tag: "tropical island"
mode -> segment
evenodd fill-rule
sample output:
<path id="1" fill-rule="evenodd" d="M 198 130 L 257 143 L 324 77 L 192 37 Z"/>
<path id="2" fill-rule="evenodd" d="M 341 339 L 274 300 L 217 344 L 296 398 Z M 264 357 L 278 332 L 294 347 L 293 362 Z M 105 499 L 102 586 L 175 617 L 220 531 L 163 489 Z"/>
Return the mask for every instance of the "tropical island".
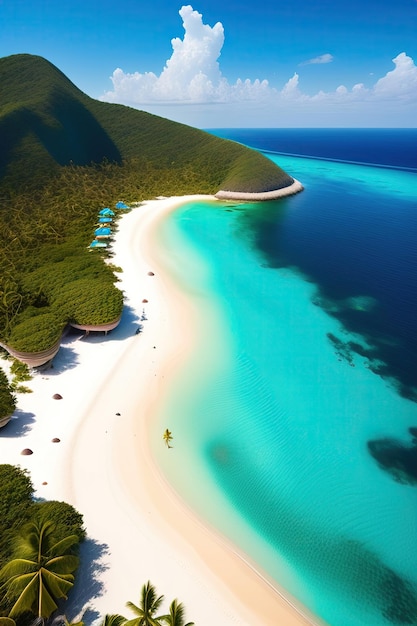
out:
<path id="1" fill-rule="evenodd" d="M 114 283 L 113 268 L 85 250 L 92 234 L 98 209 L 122 198 L 129 203 L 160 196 L 180 196 L 192 193 L 214 194 L 221 198 L 264 199 L 299 191 L 301 185 L 260 153 L 233 142 L 215 137 L 205 132 L 127 107 L 93 100 L 78 89 L 54 66 L 43 58 L 24 54 L 0 59 L 0 75 L 3 87 L 0 99 L 0 134 L 2 149 L 0 156 L 0 259 L 1 267 L 0 342 L 25 362 L 25 353 L 41 353 L 35 365 L 49 360 L 56 353 L 62 333 L 68 323 L 91 326 L 112 323 L 120 317 L 123 301 Z"/>
<path id="2" fill-rule="evenodd" d="M 86 535 L 91 539 L 83 560 L 90 558 L 101 574 L 108 543 L 115 569 L 108 592 L 89 574 L 95 589 L 73 589 L 84 600 L 85 593 L 121 598 L 120 587 L 127 583 L 117 574 L 126 555 L 145 537 L 142 556 L 148 568 L 150 554 L 158 553 L 158 562 L 151 565 L 152 581 L 155 566 L 172 583 L 172 568 L 186 558 L 190 571 L 181 572 L 180 598 L 195 579 L 202 590 L 207 583 L 201 572 L 201 559 L 214 568 L 220 561 L 225 581 L 233 580 L 237 590 L 248 580 L 263 608 L 256 618 L 283 612 L 286 625 L 312 622 L 285 600 L 228 546 L 208 532 L 173 500 L 168 487 L 163 485 L 146 446 L 146 419 L 137 422 L 135 406 L 150 417 L 157 395 L 153 382 L 162 382 L 184 350 L 192 345 L 197 319 L 183 309 L 180 296 L 169 286 L 169 304 L 158 281 L 159 265 L 151 255 L 156 222 L 188 197 L 261 200 L 295 193 L 303 188 L 298 182 L 258 152 L 198 130 L 123 106 L 95 102 L 76 88 L 57 68 L 38 56 L 20 55 L 0 59 L 0 73 L 3 87 L 0 102 L 0 238 L 0 342 L 10 375 L 14 373 L 17 383 L 0 373 L 0 416 L 6 454 L 2 454 L 2 485 L 13 500 L 1 499 L 9 514 L 3 518 L 5 542 L 0 547 L 0 622 L 2 626 L 24 625 L 36 618 L 53 619 L 73 585 Z M 59 349 L 68 327 L 89 331 L 116 328 L 128 300 L 129 310 L 139 313 L 145 303 L 151 314 L 144 336 L 100 344 L 74 341 L 63 355 Z M 176 600 L 160 613 L 161 598 L 150 581 L 142 586 L 139 606 L 127 603 L 137 616 L 130 621 L 122 616 L 120 605 L 102 610 L 103 624 L 139 623 L 146 609 L 156 624 L 185 624 L 184 606 Z M 123 198 L 122 219 L 111 224 L 115 245 L 91 248 L 91 241 L 110 222 L 100 222 L 101 207 L 115 207 Z M 125 371 L 133 371 L 139 362 L 142 370 L 137 385 L 126 388 Z M 236 590 L 231 600 L 241 614 L 253 616 L 253 608 L 242 607 Z M 229 593 L 220 588 L 215 604 L 216 616 L 220 599 L 228 607 Z M 97 514 L 102 505 L 120 513 L 115 524 L 110 515 Z M 54 369 L 31 374 L 21 364 L 37 367 L 47 364 Z M 99 468 L 98 482 L 85 482 L 90 467 Z M 140 205 L 140 240 L 132 242 L 138 231 L 138 211 L 127 211 L 134 204 Z M 38 602 L 49 576 L 48 602 Z M 113 464 L 116 450 L 119 458 L 130 459 L 133 465 Z M 31 474 L 15 468 L 24 457 Z M 207 553 L 196 561 L 193 554 L 198 546 Z M 92 444 L 95 450 L 94 462 L 86 464 Z M 80 600 L 78 619 L 83 620 L 86 609 Z M 128 500 L 117 501 L 128 484 Z M 53 558 L 60 558 L 59 572 L 54 572 Z M 185 536 L 194 547 L 181 546 Z M 22 450 L 22 435 L 30 446 Z M 123 359 L 119 372 L 112 366 Z M 169 562 L 165 572 L 162 563 L 166 556 Z M 134 581 L 137 590 L 145 579 Z M 162 312 L 169 305 L 169 319 Z M 144 202 L 159 196 L 167 199 Z M 178 543 L 179 557 L 172 551 Z M 17 418 L 9 420 L 17 407 Z"/>

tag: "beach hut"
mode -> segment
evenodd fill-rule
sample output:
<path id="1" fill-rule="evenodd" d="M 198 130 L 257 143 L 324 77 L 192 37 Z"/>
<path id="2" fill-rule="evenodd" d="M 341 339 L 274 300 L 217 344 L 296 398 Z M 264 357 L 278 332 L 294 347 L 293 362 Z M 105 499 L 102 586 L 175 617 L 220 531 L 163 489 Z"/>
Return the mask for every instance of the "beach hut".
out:
<path id="1" fill-rule="evenodd" d="M 95 233 L 94 233 L 97 239 L 105 238 L 109 238 L 111 235 L 111 229 L 108 227 L 101 227 L 97 229 L 96 228 Z"/>
<path id="2" fill-rule="evenodd" d="M 130 207 L 123 202 L 120 201 L 116 203 L 115 207 L 118 209 L 127 209 Z"/>
<path id="3" fill-rule="evenodd" d="M 103 209 L 99 211 L 99 215 L 102 216 L 113 216 L 116 214 L 109 208 L 103 208 Z"/>

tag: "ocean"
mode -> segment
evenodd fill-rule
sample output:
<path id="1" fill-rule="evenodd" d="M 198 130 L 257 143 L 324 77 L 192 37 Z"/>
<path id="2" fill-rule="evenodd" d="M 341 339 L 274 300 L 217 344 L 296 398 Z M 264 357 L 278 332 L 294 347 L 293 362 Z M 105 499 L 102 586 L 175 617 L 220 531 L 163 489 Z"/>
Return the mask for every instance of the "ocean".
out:
<path id="1" fill-rule="evenodd" d="M 257 148 L 305 185 L 302 194 L 266 203 L 186 203 L 162 223 L 159 235 L 168 270 L 201 308 L 204 330 L 193 355 L 173 377 L 162 400 L 152 445 L 162 469 L 181 497 L 211 526 L 232 542 L 256 568 L 319 619 L 333 626 L 383 626 L 389 624 L 417 624 L 417 223 L 417 130 L 222 129 L 210 132 Z M 175 455 L 161 453 L 161 433 L 167 426 L 174 435 Z"/>

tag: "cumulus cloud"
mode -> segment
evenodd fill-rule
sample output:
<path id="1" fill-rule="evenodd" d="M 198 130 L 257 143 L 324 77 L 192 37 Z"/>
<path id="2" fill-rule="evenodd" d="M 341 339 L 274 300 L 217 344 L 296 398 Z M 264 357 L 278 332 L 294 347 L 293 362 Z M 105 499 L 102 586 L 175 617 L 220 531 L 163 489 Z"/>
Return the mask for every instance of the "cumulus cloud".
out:
<path id="1" fill-rule="evenodd" d="M 233 85 L 222 75 L 218 61 L 224 42 L 224 27 L 219 21 L 212 27 L 203 23 L 202 15 L 193 9 L 189 4 L 181 8 L 179 12 L 183 22 L 184 36 L 172 39 L 172 53 L 159 75 L 152 72 L 125 73 L 120 67 L 114 71 L 111 77 L 113 89 L 102 96 L 102 100 L 144 107 L 161 104 L 201 104 L 240 103 L 250 107 L 266 105 L 271 109 L 280 110 L 293 104 L 307 108 L 316 104 L 325 105 L 346 105 L 386 102 L 415 104 L 417 89 L 417 68 L 412 58 L 402 52 L 393 59 L 394 68 L 370 87 L 358 82 L 350 89 L 342 84 L 332 91 L 319 90 L 315 95 L 303 93 L 300 76 L 296 72 L 280 89 L 271 87 L 267 80 L 237 80 Z M 327 53 L 309 60 L 302 65 L 331 63 L 334 57 Z"/>
<path id="2" fill-rule="evenodd" d="M 412 98 L 416 99 L 417 89 L 417 68 L 412 58 L 402 52 L 392 60 L 395 65 L 394 69 L 378 80 L 374 87 L 374 91 L 375 95 L 385 97 L 390 97 L 394 96 L 404 98 Z"/>
<path id="3" fill-rule="evenodd" d="M 363 83 L 358 83 L 353 86 L 351 90 L 347 89 L 345 85 L 340 85 L 335 91 L 326 93 L 321 91 L 312 96 L 307 96 L 307 99 L 313 101 L 319 99 L 331 102 L 342 99 L 346 102 L 381 102 L 389 100 L 400 102 L 401 101 L 407 101 L 416 103 L 417 83 L 417 67 L 412 58 L 402 52 L 392 60 L 395 66 L 395 68 L 377 81 L 374 86 L 367 89 Z"/>
<path id="4" fill-rule="evenodd" d="M 182 7 L 179 12 L 183 21 L 184 39 L 176 38 L 171 40 L 173 52 L 159 76 L 153 73 L 125 73 L 119 68 L 114 71 L 111 77 L 113 84 L 113 91 L 107 92 L 102 99 L 108 101 L 140 104 L 145 103 L 177 102 L 182 103 L 223 102 L 245 99 L 250 100 L 262 98 L 268 90 L 268 81 L 258 79 L 254 81 L 240 79 L 232 86 L 221 74 L 218 61 L 224 41 L 224 29 L 219 21 L 212 27 L 203 23 L 202 16 L 189 5 Z"/>
<path id="5" fill-rule="evenodd" d="M 327 53 L 311 59 L 300 64 L 301 65 L 321 64 L 325 64 L 330 63 L 332 62 L 334 58 L 332 54 Z"/>
<path id="6" fill-rule="evenodd" d="M 279 95 L 286 100 L 302 100 L 306 98 L 302 93 L 299 88 L 299 75 L 296 73 L 294 73 L 293 77 L 288 80 L 281 91 Z"/>

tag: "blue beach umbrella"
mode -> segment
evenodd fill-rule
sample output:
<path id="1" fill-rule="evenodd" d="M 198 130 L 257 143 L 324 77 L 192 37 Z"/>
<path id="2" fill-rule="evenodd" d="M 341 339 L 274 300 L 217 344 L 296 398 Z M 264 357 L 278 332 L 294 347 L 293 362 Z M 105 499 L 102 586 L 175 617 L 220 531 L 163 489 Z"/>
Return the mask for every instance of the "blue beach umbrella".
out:
<path id="1" fill-rule="evenodd" d="M 123 202 L 120 201 L 116 203 L 115 207 L 119 209 L 126 209 L 130 208 Z"/>
<path id="2" fill-rule="evenodd" d="M 110 236 L 111 234 L 111 229 L 108 227 L 101 227 L 95 230 L 95 235 L 98 236 Z"/>
<path id="3" fill-rule="evenodd" d="M 108 217 L 100 217 L 98 220 L 99 223 L 111 223 L 113 221 L 112 218 Z"/>
<path id="4" fill-rule="evenodd" d="M 99 215 L 104 216 L 114 216 L 114 212 L 109 208 L 103 208 L 103 209 L 99 211 Z"/>
<path id="5" fill-rule="evenodd" d="M 107 243 L 95 240 L 90 244 L 89 248 L 103 248 L 107 247 L 108 244 Z"/>

